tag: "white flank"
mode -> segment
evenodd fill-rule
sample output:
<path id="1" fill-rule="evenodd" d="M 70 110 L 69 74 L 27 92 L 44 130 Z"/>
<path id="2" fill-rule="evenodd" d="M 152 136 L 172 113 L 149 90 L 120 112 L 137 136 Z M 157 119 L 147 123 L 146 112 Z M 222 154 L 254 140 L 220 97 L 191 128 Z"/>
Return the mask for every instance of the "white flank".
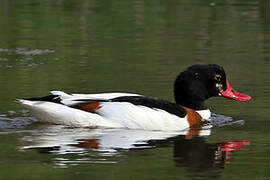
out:
<path id="1" fill-rule="evenodd" d="M 126 102 L 105 102 L 101 104 L 102 108 L 98 109 L 97 112 L 99 114 L 103 117 L 113 120 L 127 128 L 132 129 L 154 130 L 169 131 L 178 131 L 183 130 L 189 128 L 189 124 L 185 118 L 181 118 L 177 116 L 160 109 L 156 109 L 150 108 L 143 106 L 139 106 Z"/>
<path id="2" fill-rule="evenodd" d="M 38 101 L 18 100 L 22 105 L 32 113 L 32 115 L 41 121 L 55 124 L 59 124 L 71 126 L 76 127 L 100 126 L 105 127 L 119 128 L 123 128 L 123 126 L 115 121 L 112 121 L 108 119 L 102 117 L 97 114 L 87 112 L 72 108 L 71 108 L 67 106 L 55 103 L 50 102 Z"/>

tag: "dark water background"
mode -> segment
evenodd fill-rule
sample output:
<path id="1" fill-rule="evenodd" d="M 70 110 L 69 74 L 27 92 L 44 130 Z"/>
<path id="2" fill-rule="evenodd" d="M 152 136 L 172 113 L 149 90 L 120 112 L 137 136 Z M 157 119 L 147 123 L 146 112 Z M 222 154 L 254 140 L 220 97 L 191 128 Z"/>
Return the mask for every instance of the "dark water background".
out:
<path id="1" fill-rule="evenodd" d="M 269 67 L 270 59 L 270 1 L 266 0 L 174 0 L 162 1 L 126 0 L 108 1 L 92 0 L 88 1 L 76 0 L 35 1 L 31 0 L 0 0 L 0 152 L 0 179 L 156 179 L 270 179 L 269 163 L 270 141 L 269 121 L 270 93 Z M 233 87 L 239 91 L 251 95 L 253 100 L 245 103 L 226 100 L 221 98 L 213 98 L 207 102 L 213 112 L 231 117 L 235 120 L 244 120 L 245 124 L 212 128 L 210 136 L 187 139 L 183 136 L 174 137 L 154 132 L 116 130 L 70 129 L 65 127 L 40 124 L 12 100 L 19 98 L 47 95 L 50 90 L 60 90 L 77 93 L 118 92 L 131 92 L 173 100 L 172 85 L 176 75 L 187 67 L 197 63 L 215 63 L 223 66 Z"/>

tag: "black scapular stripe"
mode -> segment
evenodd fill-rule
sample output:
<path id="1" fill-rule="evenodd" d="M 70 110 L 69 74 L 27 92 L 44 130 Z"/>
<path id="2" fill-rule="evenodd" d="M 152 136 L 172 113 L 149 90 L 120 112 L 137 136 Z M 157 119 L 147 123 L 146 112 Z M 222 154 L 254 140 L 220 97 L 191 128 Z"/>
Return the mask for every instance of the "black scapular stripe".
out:
<path id="1" fill-rule="evenodd" d="M 159 109 L 163 110 L 167 112 L 175 115 L 182 118 L 186 116 L 186 110 L 181 106 L 175 103 L 165 100 L 156 98 L 152 98 L 143 96 L 123 96 L 115 98 L 114 98 L 109 101 L 114 102 L 128 102 L 133 104 L 136 105 L 146 106 L 146 107 Z"/>

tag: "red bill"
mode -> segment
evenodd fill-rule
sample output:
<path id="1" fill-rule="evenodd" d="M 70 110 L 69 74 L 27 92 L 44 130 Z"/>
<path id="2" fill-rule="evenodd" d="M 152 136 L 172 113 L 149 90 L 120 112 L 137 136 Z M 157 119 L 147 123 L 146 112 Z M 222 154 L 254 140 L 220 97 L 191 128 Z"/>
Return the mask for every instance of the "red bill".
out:
<path id="1" fill-rule="evenodd" d="M 233 99 L 239 101 L 247 101 L 252 99 L 251 96 L 246 95 L 238 92 L 233 89 L 230 85 L 227 79 L 227 89 L 224 91 L 220 92 L 220 94 L 221 96 L 229 99 Z"/>

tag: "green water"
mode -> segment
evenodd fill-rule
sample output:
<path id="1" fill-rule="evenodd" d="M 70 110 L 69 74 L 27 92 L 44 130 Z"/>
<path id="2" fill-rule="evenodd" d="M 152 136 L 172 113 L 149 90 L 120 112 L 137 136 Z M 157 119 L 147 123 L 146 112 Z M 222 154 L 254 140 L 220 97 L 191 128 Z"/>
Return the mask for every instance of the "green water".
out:
<path id="1" fill-rule="evenodd" d="M 270 135 L 269 126 L 270 88 L 269 84 L 270 66 L 270 0 L 219 0 L 215 1 L 203 0 L 175 0 L 161 1 L 125 0 L 109 1 L 91 0 L 87 1 L 73 0 L 38 1 L 30 0 L 0 0 L 0 148 L 0 179 L 156 179 L 270 179 L 269 165 Z M 232 101 L 220 98 L 213 98 L 207 102 L 213 112 L 231 117 L 235 120 L 245 120 L 245 125 L 217 127 L 211 128 L 211 135 L 187 140 L 182 136 L 166 138 L 153 138 L 157 133 L 123 130 L 110 132 L 92 129 L 69 129 L 64 127 L 40 124 L 13 99 L 46 95 L 52 90 L 61 90 L 72 93 L 125 92 L 132 92 L 167 99 L 173 101 L 172 85 L 177 74 L 189 66 L 197 63 L 215 63 L 223 66 L 233 87 L 239 91 L 251 95 L 253 100 L 245 103 Z M 224 144 L 229 145 L 237 141 L 247 144 L 224 151 Z M 100 148 L 94 147 L 95 143 L 101 143 Z M 138 142 L 131 140 L 143 136 Z"/>

